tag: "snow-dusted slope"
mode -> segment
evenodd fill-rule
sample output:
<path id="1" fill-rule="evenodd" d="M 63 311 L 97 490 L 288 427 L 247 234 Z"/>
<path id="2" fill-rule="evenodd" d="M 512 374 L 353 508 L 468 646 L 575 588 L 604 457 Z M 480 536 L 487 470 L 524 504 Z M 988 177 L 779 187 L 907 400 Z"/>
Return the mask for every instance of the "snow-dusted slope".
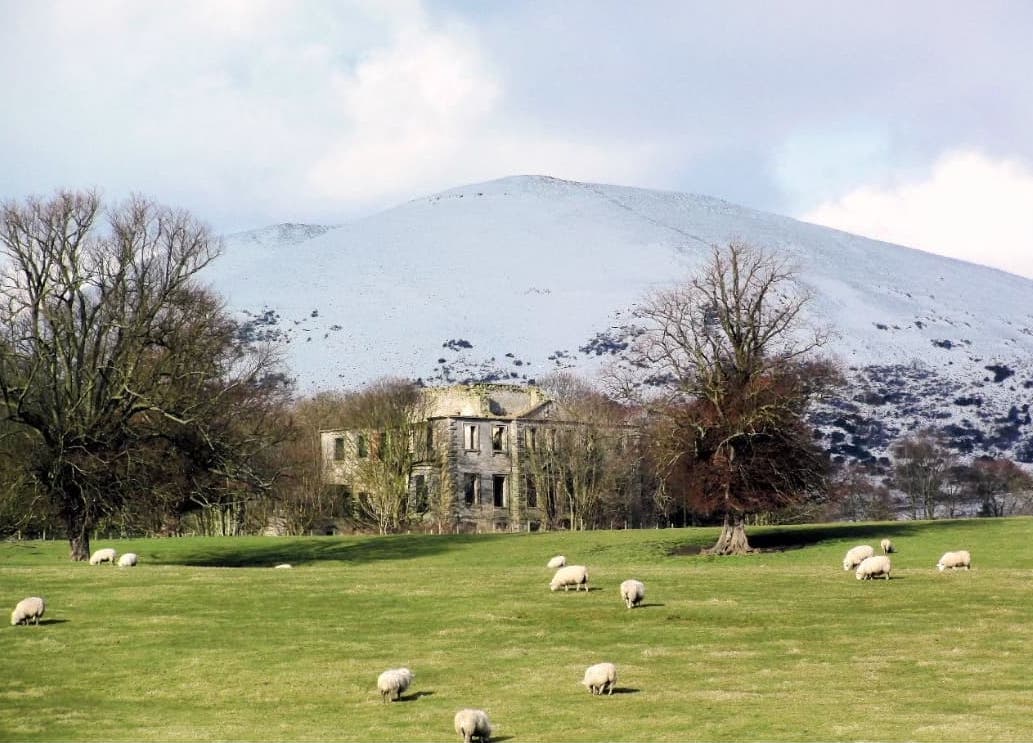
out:
<path id="1" fill-rule="evenodd" d="M 234 308 L 276 323 L 264 327 L 288 339 L 289 363 L 302 391 L 351 387 L 385 374 L 439 380 L 475 366 L 516 379 L 532 378 L 558 367 L 590 361 L 579 349 L 598 333 L 620 323 L 621 314 L 651 288 L 678 280 L 705 260 L 709 247 L 735 238 L 792 255 L 802 280 L 815 291 L 814 315 L 838 333 L 830 348 L 849 366 L 928 370 L 955 395 L 966 395 L 981 384 L 1012 391 L 1016 404 L 1028 397 L 1026 360 L 1033 357 L 1033 282 L 1003 272 L 849 234 L 701 196 L 563 181 L 541 176 L 520 176 L 448 190 L 342 226 L 282 225 L 227 237 L 226 254 L 209 269 L 207 278 Z M 967 405 L 939 416 L 960 423 Z M 985 368 L 1000 365 L 1015 373 L 993 382 L 1002 373 Z"/>

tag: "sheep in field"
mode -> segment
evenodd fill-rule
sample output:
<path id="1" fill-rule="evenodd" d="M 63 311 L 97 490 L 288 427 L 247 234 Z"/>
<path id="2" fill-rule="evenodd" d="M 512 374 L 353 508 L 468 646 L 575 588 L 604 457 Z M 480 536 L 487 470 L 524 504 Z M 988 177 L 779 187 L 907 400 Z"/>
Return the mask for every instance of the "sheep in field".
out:
<path id="1" fill-rule="evenodd" d="M 485 743 L 489 743 L 492 730 L 489 718 L 483 710 L 466 708 L 458 711 L 454 717 L 454 725 L 456 733 L 460 735 L 464 743 L 471 743 L 475 739 Z"/>
<path id="2" fill-rule="evenodd" d="M 555 569 L 563 567 L 566 565 L 566 559 L 564 555 L 557 555 L 548 560 L 547 567 L 550 568 Z"/>
<path id="3" fill-rule="evenodd" d="M 128 552 L 120 556 L 117 563 L 118 567 L 132 567 L 138 565 L 138 557 L 136 553 Z"/>
<path id="4" fill-rule="evenodd" d="M 389 669 L 381 673 L 377 680 L 377 687 L 382 696 L 382 701 L 395 700 L 399 699 L 400 695 L 406 691 L 412 682 L 414 675 L 408 668 L 402 667 L 403 668 Z"/>
<path id="5" fill-rule="evenodd" d="M 587 568 L 582 565 L 569 565 L 561 568 L 556 572 L 550 584 L 550 590 L 555 591 L 562 587 L 566 592 L 571 585 L 575 586 L 575 591 L 579 590 L 582 585 L 586 592 L 589 590 L 588 583 L 589 578 Z"/>
<path id="6" fill-rule="evenodd" d="M 889 558 L 884 555 L 866 557 L 858 566 L 855 573 L 856 580 L 863 580 L 872 579 L 876 577 L 883 577 L 888 581 L 890 577 L 891 564 Z"/>
<path id="7" fill-rule="evenodd" d="M 643 601 L 645 593 L 645 588 L 642 582 L 634 579 L 630 579 L 622 582 L 620 586 L 620 594 L 622 599 L 626 604 L 628 609 L 638 606 Z"/>
<path id="8" fill-rule="evenodd" d="M 953 569 L 963 568 L 969 571 L 971 564 L 971 559 L 969 551 L 965 550 L 947 552 L 942 556 L 937 564 L 937 567 L 940 572 L 948 568 Z"/>
<path id="9" fill-rule="evenodd" d="M 111 548 L 105 548 L 94 551 L 89 560 L 89 565 L 98 565 L 105 562 L 115 563 L 117 555 L 117 552 Z"/>
<path id="10" fill-rule="evenodd" d="M 40 597 L 30 597 L 20 600 L 11 614 L 11 626 L 33 623 L 38 625 L 40 619 L 44 613 L 46 608 L 44 599 Z"/>
<path id="11" fill-rule="evenodd" d="M 895 548 L 890 539 L 886 538 L 881 540 L 880 545 L 882 550 L 885 554 L 889 554 L 895 552 Z"/>
<path id="12" fill-rule="evenodd" d="M 868 545 L 859 545 L 850 549 L 846 554 L 843 560 L 843 567 L 844 571 L 848 571 L 854 568 L 858 565 L 865 559 L 874 555 L 874 549 Z"/>
<path id="13" fill-rule="evenodd" d="M 617 680 L 616 668 L 613 663 L 605 662 L 592 665 L 586 669 L 582 683 L 594 695 L 600 695 L 605 692 L 611 696 Z"/>

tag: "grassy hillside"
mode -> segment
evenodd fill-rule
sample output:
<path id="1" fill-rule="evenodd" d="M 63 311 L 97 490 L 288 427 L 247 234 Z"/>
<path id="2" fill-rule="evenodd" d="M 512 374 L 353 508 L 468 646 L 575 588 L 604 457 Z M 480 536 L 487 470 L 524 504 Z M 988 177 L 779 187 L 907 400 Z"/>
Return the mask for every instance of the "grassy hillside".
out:
<path id="1" fill-rule="evenodd" d="M 142 565 L 132 569 L 69 563 L 64 542 L 0 543 L 0 605 L 6 612 L 0 634 L 0 740 L 242 740 L 453 741 L 452 716 L 462 706 L 484 707 L 495 725 L 495 741 L 841 740 L 1033 740 L 1033 720 L 1027 711 L 1033 676 L 1033 519 L 999 520 L 833 525 L 751 530 L 752 542 L 769 550 L 743 558 L 706 558 L 693 553 L 716 537 L 711 529 L 505 535 L 127 540 L 93 544 L 139 553 Z M 892 580 L 859 582 L 841 569 L 842 554 L 857 542 L 877 545 L 883 535 L 897 543 Z M 591 569 L 591 592 L 549 592 L 547 559 L 558 552 Z M 383 704 L 374 685 L 379 671 L 402 664 L 413 669 L 417 678 L 402 702 Z M 579 684 L 585 666 L 606 659 L 618 667 L 617 694 L 594 698 Z M 10 627 L 9 611 L 27 595 L 44 595 L 49 607 L 41 627 Z M 965 548 L 973 553 L 973 571 L 941 574 L 934 567 L 942 551 Z M 618 597 L 618 583 L 631 576 L 646 582 L 645 606 L 627 611 Z M 289 561 L 294 570 L 270 569 Z"/>

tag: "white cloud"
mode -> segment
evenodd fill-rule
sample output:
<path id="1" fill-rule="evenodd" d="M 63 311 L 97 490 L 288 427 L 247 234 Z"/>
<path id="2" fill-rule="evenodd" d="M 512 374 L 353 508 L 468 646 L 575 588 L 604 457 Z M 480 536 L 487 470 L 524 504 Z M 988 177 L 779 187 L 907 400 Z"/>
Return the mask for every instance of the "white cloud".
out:
<path id="1" fill-rule="evenodd" d="M 799 217 L 803 220 L 1004 270 L 1033 278 L 1033 169 L 1014 161 L 993 159 L 975 151 L 956 151 L 940 156 L 925 179 L 885 186 L 861 186 L 835 201 L 825 203 Z"/>

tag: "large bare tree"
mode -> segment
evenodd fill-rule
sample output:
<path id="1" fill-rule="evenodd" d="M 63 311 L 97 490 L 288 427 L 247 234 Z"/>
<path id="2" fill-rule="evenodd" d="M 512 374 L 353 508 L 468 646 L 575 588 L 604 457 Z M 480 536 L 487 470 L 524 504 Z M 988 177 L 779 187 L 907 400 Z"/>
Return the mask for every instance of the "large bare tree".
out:
<path id="1" fill-rule="evenodd" d="M 811 397 L 834 376 L 829 366 L 812 360 L 825 335 L 807 323 L 804 313 L 810 296 L 797 282 L 795 272 L 785 259 L 738 241 L 723 247 L 714 247 L 707 263 L 683 284 L 651 294 L 637 310 L 639 329 L 630 350 L 630 360 L 643 373 L 645 386 L 662 392 L 654 401 L 658 425 L 651 430 L 661 474 L 671 491 L 683 493 L 695 511 L 721 516 L 724 528 L 711 552 L 729 555 L 750 551 L 744 525 L 749 515 L 784 507 L 825 489 L 825 462 L 813 444 L 803 418 Z"/>
<path id="2" fill-rule="evenodd" d="M 380 533 L 397 532 L 427 504 L 412 504 L 410 497 L 410 478 L 413 464 L 418 452 L 418 437 L 426 433 L 424 408 L 425 400 L 419 387 L 406 380 L 387 378 L 372 382 L 361 390 L 345 397 L 341 417 L 351 434 L 348 460 L 352 487 L 357 496 L 357 505 L 361 516 L 377 528 Z"/>
<path id="3" fill-rule="evenodd" d="M 271 354 L 244 348 L 236 342 L 236 327 L 215 297 L 198 283 L 197 274 L 219 254 L 219 246 L 206 227 L 190 215 L 137 196 L 106 211 L 96 193 L 61 191 L 50 197 L 0 204 L 0 418 L 35 440 L 34 476 L 65 524 L 73 561 L 88 559 L 90 533 L 102 516 L 123 507 L 130 497 L 149 497 L 162 468 L 182 480 L 180 495 L 235 483 L 263 486 L 252 457 L 266 447 L 262 427 L 266 413 L 254 413 L 253 404 L 276 397 L 283 386 L 271 373 L 277 361 Z"/>

